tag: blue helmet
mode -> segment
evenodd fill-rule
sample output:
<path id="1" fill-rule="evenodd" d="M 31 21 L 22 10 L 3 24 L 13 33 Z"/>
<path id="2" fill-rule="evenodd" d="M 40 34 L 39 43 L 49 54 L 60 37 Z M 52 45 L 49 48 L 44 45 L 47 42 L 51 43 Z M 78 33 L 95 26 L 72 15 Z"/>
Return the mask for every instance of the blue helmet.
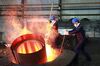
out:
<path id="1" fill-rule="evenodd" d="M 77 18 L 73 18 L 72 20 L 72 24 L 73 23 L 79 22 L 79 19 Z"/>
<path id="2" fill-rule="evenodd" d="M 50 20 L 55 20 L 55 16 L 50 16 Z"/>

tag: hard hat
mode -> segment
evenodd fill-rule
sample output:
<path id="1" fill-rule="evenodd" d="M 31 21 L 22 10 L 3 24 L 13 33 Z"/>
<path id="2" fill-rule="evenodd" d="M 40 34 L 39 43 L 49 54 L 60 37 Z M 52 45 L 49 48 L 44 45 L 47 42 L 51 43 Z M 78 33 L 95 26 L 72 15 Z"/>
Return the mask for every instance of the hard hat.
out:
<path id="1" fill-rule="evenodd" d="M 55 20 L 55 16 L 50 16 L 50 20 Z"/>
<path id="2" fill-rule="evenodd" d="M 73 18 L 72 20 L 72 24 L 73 23 L 79 22 L 79 19 L 77 18 Z"/>

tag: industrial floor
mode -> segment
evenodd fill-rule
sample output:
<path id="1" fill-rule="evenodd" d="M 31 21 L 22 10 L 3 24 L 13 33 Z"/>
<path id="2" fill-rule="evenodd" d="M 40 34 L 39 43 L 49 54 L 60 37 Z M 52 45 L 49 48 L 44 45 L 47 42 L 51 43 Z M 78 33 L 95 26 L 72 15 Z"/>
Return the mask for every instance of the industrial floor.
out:
<path id="1" fill-rule="evenodd" d="M 87 52 L 88 51 L 92 58 L 92 61 L 91 62 L 87 62 L 82 54 L 80 54 L 79 61 L 79 66 L 100 66 L 100 38 L 89 38 L 89 42 L 90 41 L 88 45 L 86 47 Z M 20 65 L 10 64 L 8 63 L 7 65 L 7 61 L 6 60 L 5 62 L 6 58 L 2 58 L 2 57 L 4 53 L 2 54 L 1 50 L 0 53 L 0 66 L 18 66 Z M 4 64 L 3 65 L 3 63 L 4 63 Z M 5 65 L 5 63 L 6 63 L 6 64 Z"/>
<path id="2" fill-rule="evenodd" d="M 92 59 L 92 61 L 91 62 L 87 62 L 84 58 L 84 57 L 81 53 L 79 60 L 79 66 L 100 66 L 100 38 L 90 38 L 89 40 L 90 42 L 86 47 L 87 52 L 91 55 Z"/>

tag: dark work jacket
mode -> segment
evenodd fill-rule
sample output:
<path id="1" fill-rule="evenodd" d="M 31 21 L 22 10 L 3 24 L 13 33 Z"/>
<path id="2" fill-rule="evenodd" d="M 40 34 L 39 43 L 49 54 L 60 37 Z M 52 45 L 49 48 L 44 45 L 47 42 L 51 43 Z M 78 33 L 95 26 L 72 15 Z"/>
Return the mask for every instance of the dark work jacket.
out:
<path id="1" fill-rule="evenodd" d="M 72 31 L 69 31 L 69 34 L 75 34 L 77 40 L 77 44 L 76 49 L 78 49 L 81 45 L 85 43 L 86 38 L 85 34 L 85 30 L 82 28 L 84 27 L 79 24 L 79 26 L 74 28 Z"/>

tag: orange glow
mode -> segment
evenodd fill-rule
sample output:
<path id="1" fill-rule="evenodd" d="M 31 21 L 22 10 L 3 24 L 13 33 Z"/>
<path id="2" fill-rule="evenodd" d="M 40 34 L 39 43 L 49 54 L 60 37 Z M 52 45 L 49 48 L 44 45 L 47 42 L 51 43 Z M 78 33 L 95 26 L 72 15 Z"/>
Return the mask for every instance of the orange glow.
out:
<path id="1" fill-rule="evenodd" d="M 46 50 L 47 58 L 47 62 L 49 62 L 55 60 L 60 54 L 59 49 L 55 49 L 51 47 L 51 45 L 46 44 Z"/>
<path id="2" fill-rule="evenodd" d="M 25 22 L 27 21 L 24 21 L 24 19 L 22 19 L 16 16 L 12 16 L 15 15 L 17 15 L 17 10 L 15 11 L 10 11 L 8 12 L 10 16 L 9 17 L 5 17 L 5 27 L 6 35 L 5 33 L 6 37 L 7 43 L 11 43 L 10 44 L 18 37 L 25 34 L 34 34 L 32 33 L 36 34 L 38 33 L 43 35 L 44 40 L 45 38 L 45 43 L 47 58 L 47 62 L 53 61 L 54 59 L 60 55 L 60 53 L 59 49 L 56 49 L 52 48 L 52 45 L 56 43 L 54 43 L 56 36 L 57 38 L 58 33 L 54 30 L 52 29 L 52 25 L 53 24 L 49 23 L 49 20 L 45 18 L 35 17 L 34 19 L 34 16 L 29 18 L 27 16 L 25 19 L 26 20 L 28 21 L 27 24 L 27 26 L 24 26 L 24 29 L 23 26 L 23 22 Z M 17 49 L 17 52 L 20 53 L 24 54 L 29 53 L 31 53 L 39 51 L 42 47 L 40 43 L 35 41 L 29 40 L 27 41 L 25 41 L 21 44 L 20 45 Z"/>
<path id="3" fill-rule="evenodd" d="M 21 30 L 20 35 L 28 34 L 32 34 L 32 32 L 28 30 L 26 26 L 23 26 L 25 27 Z"/>
<path id="4" fill-rule="evenodd" d="M 43 48 L 42 47 L 42 46 L 38 41 L 34 40 L 28 40 L 24 42 L 17 48 L 17 52 L 20 53 L 24 54 L 37 52 L 38 51 Z"/>
<path id="5" fill-rule="evenodd" d="M 48 32 L 46 34 L 45 39 L 46 45 L 45 43 L 46 47 L 46 51 L 47 57 L 47 62 L 49 62 L 55 60 L 60 54 L 60 53 L 59 49 L 53 48 L 52 45 L 56 43 L 54 42 L 56 37 L 57 37 L 58 33 L 53 29 L 52 30 L 53 25 L 50 23 L 48 23 L 48 29 L 47 27 Z"/>

